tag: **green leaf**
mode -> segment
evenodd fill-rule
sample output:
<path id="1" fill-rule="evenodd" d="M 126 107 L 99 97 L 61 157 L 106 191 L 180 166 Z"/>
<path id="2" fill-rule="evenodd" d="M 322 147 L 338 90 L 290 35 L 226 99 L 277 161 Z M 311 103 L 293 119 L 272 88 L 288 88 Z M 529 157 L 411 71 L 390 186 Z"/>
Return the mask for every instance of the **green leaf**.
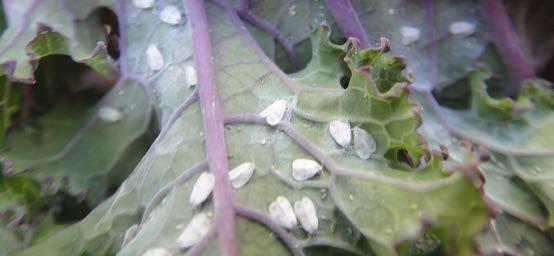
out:
<path id="1" fill-rule="evenodd" d="M 517 219 L 505 214 L 503 214 L 495 219 L 492 223 L 489 231 L 479 237 L 480 251 L 485 254 L 498 254 L 521 255 L 549 255 L 554 249 L 551 240 L 542 233 L 541 231 L 522 222 Z"/>
<path id="2" fill-rule="evenodd" d="M 377 49 L 360 50 L 350 41 L 341 46 L 328 42 L 328 28 L 318 29 L 313 36 L 314 51 L 320 55 L 304 71 L 288 76 L 271 63 L 237 17 L 214 5 L 207 5 L 210 25 L 219 98 L 226 121 L 225 138 L 230 168 L 247 161 L 256 163 L 255 173 L 245 186 L 233 191 L 233 200 L 237 210 L 237 242 L 243 255 L 253 255 L 270 251 L 279 254 L 317 254 L 321 252 L 348 252 L 353 255 L 366 255 L 374 252 L 381 255 L 394 255 L 397 243 L 418 238 L 424 229 L 423 220 L 444 231 L 438 238 L 459 242 L 445 242 L 445 252 L 469 255 L 475 249 L 471 240 L 488 219 L 488 210 L 479 192 L 465 176 L 454 168 L 444 169 L 440 156 L 428 151 L 416 130 L 420 124 L 415 105 L 408 97 L 407 80 L 402 74 L 404 66 L 402 60 L 389 56 L 386 45 Z M 184 22 L 175 26 L 159 22 L 156 9 L 142 10 L 130 5 L 123 7 L 117 12 L 130 26 L 120 25 L 132 41 L 120 47 L 129 51 L 121 60 L 129 77 L 146 82 L 156 93 L 163 126 L 161 133 L 144 157 L 114 195 L 96 208 L 82 221 L 42 241 L 20 254 L 31 255 L 41 252 L 68 255 L 139 255 L 154 247 L 163 247 L 177 254 L 176 240 L 196 213 L 216 213 L 211 200 L 196 208 L 187 203 L 191 190 L 200 172 L 207 170 L 204 140 L 205 132 L 202 125 L 202 114 L 194 89 L 185 87 L 187 65 L 191 65 L 190 26 Z M 278 196 L 283 196 L 292 202 L 307 197 L 314 201 L 320 226 L 315 234 L 309 235 L 300 228 L 288 232 L 278 227 L 268 215 L 268 206 Z M 377 140 L 377 150 L 369 160 L 359 159 L 351 146 L 342 149 L 329 134 L 329 122 L 342 117 L 371 134 Z M 323 172 L 311 180 L 300 182 L 291 177 L 291 162 L 299 158 L 313 159 L 323 164 Z M 268 126 L 257 114 L 275 101 L 284 99 L 289 103 L 285 119 L 276 127 Z M 146 49 L 152 42 L 159 47 L 167 65 L 158 72 L 151 72 L 144 58 Z M 209 255 L 221 255 L 213 236 L 207 236 L 204 252 Z M 123 235 L 134 224 L 138 224 L 138 233 L 122 247 Z M 346 90 L 340 86 L 340 77 L 349 72 L 353 74 Z M 157 1 L 156 6 L 179 3 L 179 1 Z M 146 97 L 133 102 L 147 102 Z"/>
<path id="3" fill-rule="evenodd" d="M 365 30 L 370 37 L 370 41 L 377 41 L 379 37 L 387 37 L 393 46 L 393 53 L 401 55 L 405 57 L 409 67 L 413 72 L 416 78 L 416 87 L 428 89 L 435 87 L 441 88 L 462 78 L 475 67 L 475 61 L 484 51 L 486 44 L 484 26 L 477 1 L 471 0 L 457 1 L 453 0 L 445 1 L 376 1 L 354 0 L 352 3 Z M 475 25 L 475 31 L 469 36 L 450 34 L 449 28 L 452 23 L 460 21 Z M 411 27 L 419 30 L 420 39 L 410 44 L 403 44 L 402 27 Z"/>
<path id="4" fill-rule="evenodd" d="M 70 54 L 76 61 L 88 63 L 98 72 L 103 75 L 115 75 L 115 69 L 106 52 L 105 33 L 100 21 L 100 16 L 98 12 L 91 13 L 95 7 L 104 4 L 109 6 L 109 1 L 73 1 L 66 3 L 53 0 L 44 1 L 30 0 L 17 1 L 19 2 L 8 3 L 4 5 L 4 11 L 7 15 L 7 21 L 9 25 L 0 38 L 0 62 L 2 66 L 2 73 L 7 75 L 12 79 L 28 82 L 34 81 L 33 74 L 37 60 L 47 55 L 54 54 Z"/>

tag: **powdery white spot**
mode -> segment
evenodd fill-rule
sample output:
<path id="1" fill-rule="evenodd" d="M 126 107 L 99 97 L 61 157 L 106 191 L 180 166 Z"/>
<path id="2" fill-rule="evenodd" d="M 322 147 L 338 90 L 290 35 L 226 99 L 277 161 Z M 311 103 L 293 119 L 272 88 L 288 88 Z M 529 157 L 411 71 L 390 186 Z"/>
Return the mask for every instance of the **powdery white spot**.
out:
<path id="1" fill-rule="evenodd" d="M 354 147 L 355 151 L 359 158 L 366 160 L 370 158 L 372 154 L 376 151 L 376 143 L 373 137 L 363 129 L 358 127 L 353 128 L 354 140 Z"/>
<path id="2" fill-rule="evenodd" d="M 155 248 L 153 248 L 149 249 L 141 255 L 144 256 L 171 256 L 171 254 L 167 249 L 159 247 Z"/>
<path id="3" fill-rule="evenodd" d="M 180 23 L 181 21 L 181 13 L 178 8 L 172 5 L 164 7 L 164 8 L 160 13 L 160 19 L 164 22 L 171 25 L 176 25 Z"/>
<path id="4" fill-rule="evenodd" d="M 322 171 L 322 167 L 320 164 L 313 160 L 309 159 L 297 159 L 293 161 L 292 166 L 292 175 L 294 179 L 300 181 L 304 181 L 311 178 L 318 173 Z"/>
<path id="5" fill-rule="evenodd" d="M 187 65 L 185 70 L 186 76 L 186 83 L 189 88 L 193 86 L 197 85 L 198 81 L 197 77 L 197 73 L 195 67 L 191 65 L 188 66 Z"/>
<path id="6" fill-rule="evenodd" d="M 147 58 L 147 62 L 150 69 L 156 71 L 161 69 L 164 65 L 164 60 L 163 56 L 156 45 L 152 44 L 150 44 L 147 49 L 146 52 Z"/>
<path id="7" fill-rule="evenodd" d="M 252 176 L 255 168 L 255 164 L 251 162 L 246 162 L 239 165 L 233 169 L 229 172 L 229 178 L 231 182 L 232 187 L 236 189 L 243 187 L 249 180 Z"/>
<path id="8" fill-rule="evenodd" d="M 215 178 L 213 174 L 207 172 L 203 172 L 199 177 L 194 185 L 190 195 L 189 202 L 194 206 L 198 206 L 208 198 L 212 191 L 214 186 Z"/>
<path id="9" fill-rule="evenodd" d="M 284 100 L 277 100 L 261 112 L 260 112 L 259 116 L 264 117 L 269 125 L 274 126 L 278 124 L 283 118 L 287 107 L 287 102 Z"/>
<path id="10" fill-rule="evenodd" d="M 133 0 L 133 4 L 138 8 L 145 9 L 151 8 L 153 5 L 154 4 L 154 0 Z"/>
<path id="11" fill-rule="evenodd" d="M 449 26 L 449 32 L 454 35 L 467 36 L 474 34 L 477 26 L 473 23 L 468 22 L 464 21 L 455 21 L 457 22 L 452 22 Z"/>
<path id="12" fill-rule="evenodd" d="M 101 107 L 98 112 L 98 117 L 103 121 L 112 123 L 120 120 L 123 118 L 123 114 L 118 110 L 114 108 L 110 107 Z"/>
<path id="13" fill-rule="evenodd" d="M 343 147 L 347 147 L 350 145 L 351 139 L 351 134 L 350 125 L 348 121 L 342 120 L 335 120 L 330 123 L 329 128 L 330 133 L 337 143 Z"/>
<path id="14" fill-rule="evenodd" d="M 138 231 L 138 225 L 136 224 L 134 224 L 126 230 L 124 237 L 124 239 L 122 243 L 122 247 L 123 247 L 130 241 L 134 238 Z"/>
<path id="15" fill-rule="evenodd" d="M 212 220 L 208 214 L 204 213 L 199 213 L 192 218 L 190 222 L 184 230 L 179 236 L 176 241 L 177 245 L 180 249 L 185 249 L 190 247 L 194 245 L 200 241 L 210 230 L 212 225 Z"/>
<path id="16" fill-rule="evenodd" d="M 318 229 L 318 219 L 315 207 L 311 199 L 304 197 L 300 201 L 296 201 L 294 205 L 294 210 L 299 221 L 302 227 L 305 231 L 309 233 L 315 233 Z"/>
<path id="17" fill-rule="evenodd" d="M 278 196 L 275 201 L 270 204 L 269 209 L 269 213 L 272 218 L 281 226 L 285 228 L 290 229 L 297 225 L 297 221 L 296 216 L 290 203 L 288 199 L 282 196 Z"/>
<path id="18" fill-rule="evenodd" d="M 402 43 L 405 45 L 409 45 L 419 40 L 420 38 L 420 30 L 414 27 L 405 26 L 400 29 L 400 32 L 402 36 Z"/>

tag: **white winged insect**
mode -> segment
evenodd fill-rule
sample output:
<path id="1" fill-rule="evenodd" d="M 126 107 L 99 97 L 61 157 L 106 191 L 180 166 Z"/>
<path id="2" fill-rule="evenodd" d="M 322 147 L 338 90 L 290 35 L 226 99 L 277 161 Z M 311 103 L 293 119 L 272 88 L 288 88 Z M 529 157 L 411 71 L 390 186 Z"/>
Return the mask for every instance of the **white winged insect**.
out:
<path id="1" fill-rule="evenodd" d="M 350 124 L 348 121 L 344 120 L 333 120 L 329 125 L 329 131 L 331 135 L 337 143 L 338 144 L 343 147 L 347 147 L 350 145 L 351 141 L 351 133 Z"/>
<path id="2" fill-rule="evenodd" d="M 203 172 L 198 178 L 192 189 L 189 199 L 189 202 L 195 207 L 199 205 L 206 200 L 212 191 L 214 186 L 215 178 L 213 174 L 207 172 Z"/>
<path id="3" fill-rule="evenodd" d="M 112 123 L 116 122 L 122 119 L 123 118 L 123 114 L 118 110 L 112 107 L 101 107 L 98 112 L 98 116 L 102 121 Z"/>
<path id="4" fill-rule="evenodd" d="M 294 206 L 294 210 L 299 221 L 302 227 L 305 231 L 309 233 L 313 233 L 317 231 L 318 227 L 318 219 L 315 206 L 310 198 L 304 197 L 300 200 L 295 202 Z"/>
<path id="5" fill-rule="evenodd" d="M 156 247 L 154 248 L 148 249 L 147 251 L 142 254 L 142 256 L 169 256 L 173 255 L 166 249 L 161 247 Z"/>
<path id="6" fill-rule="evenodd" d="M 180 249 L 185 249 L 190 247 L 194 245 L 200 241 L 210 230 L 212 225 L 212 219 L 208 214 L 204 213 L 199 213 L 194 216 L 179 236 L 176 241 L 177 245 Z"/>
<path id="7" fill-rule="evenodd" d="M 414 27 L 406 26 L 400 28 L 400 32 L 402 37 L 402 43 L 405 45 L 409 45 L 413 43 L 414 43 L 420 39 L 421 34 L 420 30 Z"/>
<path id="8" fill-rule="evenodd" d="M 300 181 L 304 181 L 311 178 L 317 174 L 322 171 L 322 167 L 320 164 L 313 160 L 309 159 L 297 159 L 293 161 L 292 166 L 292 175 L 295 180 Z"/>
<path id="9" fill-rule="evenodd" d="M 476 29 L 476 24 L 465 21 L 455 21 L 457 22 L 452 22 L 449 26 L 449 32 L 454 35 L 467 36 L 474 34 Z"/>
<path id="10" fill-rule="evenodd" d="M 274 202 L 269 205 L 269 213 L 272 218 L 281 226 L 285 228 L 290 229 L 294 228 L 297 224 L 297 219 L 291 204 L 288 199 L 282 196 L 278 196 Z"/>
<path id="11" fill-rule="evenodd" d="M 229 173 L 229 177 L 232 187 L 236 189 L 243 187 L 250 179 L 252 176 L 255 168 L 255 164 L 251 162 L 246 162 L 239 165 L 232 169 Z"/>
<path id="12" fill-rule="evenodd" d="M 157 71 L 163 68 L 164 64 L 164 60 L 163 56 L 158 48 L 155 44 L 150 44 L 147 49 L 146 52 L 146 57 L 147 63 L 150 69 L 154 71 Z"/>
<path id="13" fill-rule="evenodd" d="M 365 160 L 369 159 L 372 154 L 376 151 L 376 143 L 374 138 L 368 132 L 361 128 L 357 127 L 356 126 L 353 130 L 354 138 L 354 149 L 358 157 L 364 160 Z"/>
<path id="14" fill-rule="evenodd" d="M 153 6 L 154 2 L 154 0 L 132 0 L 133 4 L 138 8 L 145 9 L 151 8 Z"/>
<path id="15" fill-rule="evenodd" d="M 185 70 L 186 80 L 186 84 L 189 88 L 196 85 L 198 83 L 197 72 L 194 66 L 192 65 L 188 65 Z"/>
<path id="16" fill-rule="evenodd" d="M 259 116 L 264 117 L 266 121 L 269 125 L 274 126 L 278 124 L 283 118 L 287 107 L 287 102 L 284 100 L 277 100 L 270 105 L 261 112 L 260 112 Z"/>
<path id="17" fill-rule="evenodd" d="M 164 22 L 171 25 L 176 25 L 180 23 L 182 18 L 181 13 L 177 7 L 172 5 L 171 5 L 164 7 L 160 13 L 160 19 Z"/>

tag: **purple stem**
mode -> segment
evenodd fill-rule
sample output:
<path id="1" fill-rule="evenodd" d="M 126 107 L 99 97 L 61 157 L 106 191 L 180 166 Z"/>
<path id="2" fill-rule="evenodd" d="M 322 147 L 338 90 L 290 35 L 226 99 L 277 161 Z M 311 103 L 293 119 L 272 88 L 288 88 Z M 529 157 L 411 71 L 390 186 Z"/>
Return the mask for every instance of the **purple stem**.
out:
<path id="1" fill-rule="evenodd" d="M 493 41 L 495 44 L 504 63 L 507 67 L 513 81 L 507 92 L 510 95 L 515 95 L 523 84 L 524 80 L 534 78 L 535 74 L 530 62 L 521 48 L 518 43 L 518 37 L 512 26 L 505 7 L 502 0 L 480 0 L 480 5 Z"/>
<path id="2" fill-rule="evenodd" d="M 327 5 L 334 17 L 338 24 L 341 28 L 345 35 L 349 37 L 354 37 L 358 39 L 362 48 L 366 48 L 370 47 L 369 39 L 358 17 L 358 16 L 351 3 L 350 0 L 327 0 Z"/>
<path id="3" fill-rule="evenodd" d="M 204 1 L 198 0 L 182 0 L 185 7 L 187 16 L 190 22 L 192 30 L 192 39 L 194 54 L 194 60 L 198 78 L 198 92 L 201 110 L 203 118 L 205 138 L 206 153 L 210 171 L 215 177 L 215 184 L 213 193 L 214 199 L 215 225 L 217 228 L 218 239 L 220 250 L 224 255 L 235 256 L 239 255 L 235 224 L 235 213 L 233 205 L 232 191 L 228 175 L 228 160 L 225 142 L 223 120 L 215 81 L 212 50 L 207 17 Z"/>

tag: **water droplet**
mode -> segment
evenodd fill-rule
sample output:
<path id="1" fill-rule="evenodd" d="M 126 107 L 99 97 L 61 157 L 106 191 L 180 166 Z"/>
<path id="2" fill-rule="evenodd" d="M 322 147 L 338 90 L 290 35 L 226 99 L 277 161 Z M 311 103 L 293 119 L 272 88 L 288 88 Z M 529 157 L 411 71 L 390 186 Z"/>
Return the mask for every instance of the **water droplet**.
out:
<path id="1" fill-rule="evenodd" d="M 272 218 L 281 226 L 285 228 L 290 229 L 297 225 L 297 221 L 296 216 L 290 203 L 288 199 L 282 196 L 278 196 L 275 201 L 270 204 L 269 209 L 269 213 Z"/>
<path id="2" fill-rule="evenodd" d="M 347 147 L 350 145 L 351 139 L 351 134 L 350 125 L 348 121 L 342 120 L 333 120 L 329 125 L 329 130 L 332 136 L 337 143 L 343 147 Z"/>
<path id="3" fill-rule="evenodd" d="M 133 0 L 133 5 L 134 3 L 135 7 L 143 9 L 147 9 L 152 7 L 154 3 L 154 0 Z"/>
<path id="4" fill-rule="evenodd" d="M 180 249 L 185 249 L 190 247 L 194 245 L 200 241 L 210 230 L 212 225 L 212 220 L 208 214 L 203 213 L 199 213 L 192 218 L 190 222 L 184 230 L 179 236 L 176 241 L 177 245 Z"/>
<path id="5" fill-rule="evenodd" d="M 160 19 L 164 22 L 171 25 L 176 25 L 180 23 L 181 21 L 181 13 L 177 7 L 172 5 L 164 7 L 164 8 L 160 13 Z"/>
<path id="6" fill-rule="evenodd" d="M 353 128 L 354 140 L 354 147 L 355 151 L 359 158 L 366 160 L 370 158 L 372 154 L 376 151 L 376 143 L 373 137 L 363 129 L 358 127 Z"/>
<path id="7" fill-rule="evenodd" d="M 350 201 L 353 201 L 354 200 L 354 196 L 352 194 L 348 194 L 350 195 L 348 196 Z"/>
<path id="8" fill-rule="evenodd" d="M 233 169 L 229 172 L 229 178 L 231 182 L 232 187 L 236 189 L 243 187 L 250 179 L 252 176 L 255 168 L 255 164 L 251 162 L 246 162 L 239 165 Z"/>
<path id="9" fill-rule="evenodd" d="M 409 45 L 413 43 L 414 43 L 420 39 L 420 30 L 414 27 L 406 26 L 405 26 L 400 29 L 400 32 L 402 36 L 402 43 L 405 45 Z"/>
<path id="10" fill-rule="evenodd" d="M 157 71 L 163 68 L 164 64 L 164 60 L 163 56 L 156 45 L 152 44 L 150 44 L 147 49 L 146 52 L 148 66 L 149 66 L 151 70 L 156 71 Z"/>
<path id="11" fill-rule="evenodd" d="M 297 159 L 293 161 L 292 166 L 292 175 L 295 180 L 300 181 L 304 181 L 311 178 L 315 175 L 322 171 L 322 167 L 320 164 L 313 160 L 309 159 Z"/>
<path id="12" fill-rule="evenodd" d="M 454 35 L 464 36 L 468 36 L 474 34 L 476 29 L 476 24 L 465 21 L 455 21 L 457 22 L 452 22 L 449 26 L 449 32 Z"/>
<path id="13" fill-rule="evenodd" d="M 264 138 L 261 142 L 262 145 L 265 145 L 266 144 L 266 140 Z"/>
<path id="14" fill-rule="evenodd" d="M 102 121 L 107 122 L 113 123 L 118 121 L 122 119 L 123 118 L 123 114 L 118 110 L 114 108 L 110 107 L 101 107 L 98 112 L 98 116 Z"/>
<path id="15" fill-rule="evenodd" d="M 303 197 L 300 201 L 296 201 L 294 205 L 294 211 L 302 227 L 306 232 L 310 233 L 314 233 L 318 228 L 318 219 L 315 207 L 311 199 L 307 198 L 308 197 Z"/>
<path id="16" fill-rule="evenodd" d="M 189 201 L 192 205 L 196 207 L 206 200 L 212 191 L 214 186 L 215 178 L 213 174 L 207 172 L 203 172 L 199 177 L 193 187 L 190 196 Z"/>
<path id="17" fill-rule="evenodd" d="M 155 248 L 152 248 L 146 251 L 146 252 L 141 255 L 143 256 L 170 256 L 172 255 L 167 249 L 159 247 Z"/>
<path id="18" fill-rule="evenodd" d="M 287 104 L 288 103 L 284 100 L 277 100 L 261 112 L 260 112 L 259 116 L 264 117 L 269 125 L 274 126 L 278 124 L 283 118 L 286 110 Z"/>

